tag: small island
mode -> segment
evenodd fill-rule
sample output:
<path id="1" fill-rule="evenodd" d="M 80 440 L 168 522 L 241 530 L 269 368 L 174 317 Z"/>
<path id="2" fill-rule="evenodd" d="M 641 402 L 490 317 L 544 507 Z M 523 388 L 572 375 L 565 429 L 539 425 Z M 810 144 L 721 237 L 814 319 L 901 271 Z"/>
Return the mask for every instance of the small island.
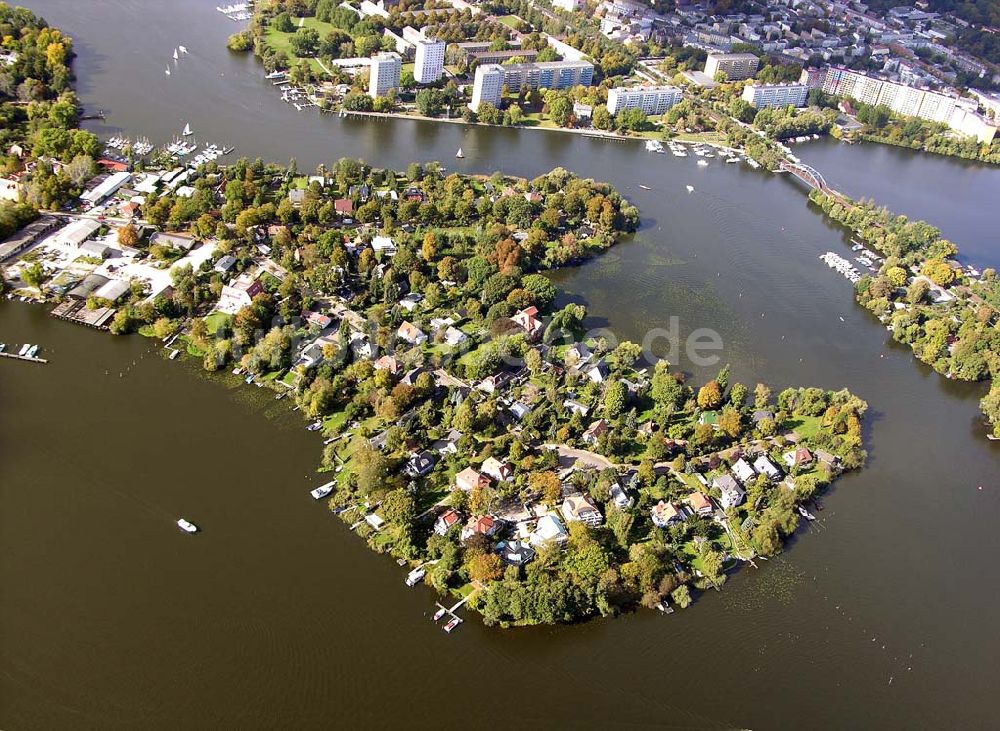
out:
<path id="1" fill-rule="evenodd" d="M 4 102 L 10 119 L 8 163 L 22 196 L 0 205 L 4 235 L 19 231 L 0 248 L 10 296 L 57 302 L 52 315 L 117 334 L 136 332 L 163 341 L 165 358 L 187 354 L 221 379 L 239 378 L 293 404 L 324 444 L 313 493 L 373 548 L 408 566 L 407 584 L 421 580 L 479 612 L 487 624 L 515 625 L 568 622 L 650 606 L 665 611 L 687 607 L 700 591 L 720 588 L 736 565 L 779 553 L 784 539 L 821 507 L 816 497 L 841 473 L 862 466 L 864 401 L 845 391 L 790 387 L 774 395 L 768 385 L 732 383 L 728 366 L 702 385 L 633 343 L 586 331 L 586 307 L 564 303 L 545 272 L 599 256 L 637 228 L 640 214 L 614 187 L 558 169 L 533 179 L 449 173 L 434 163 L 392 171 L 347 158 L 309 173 L 256 160 L 131 168 L 106 157 L 100 174 L 91 155 L 96 138 L 75 128 L 79 110 L 67 81 L 71 41 L 20 13 L 15 80 L 36 95 L 30 124 L 23 105 Z M 33 64 L 43 47 L 49 63 Z"/>

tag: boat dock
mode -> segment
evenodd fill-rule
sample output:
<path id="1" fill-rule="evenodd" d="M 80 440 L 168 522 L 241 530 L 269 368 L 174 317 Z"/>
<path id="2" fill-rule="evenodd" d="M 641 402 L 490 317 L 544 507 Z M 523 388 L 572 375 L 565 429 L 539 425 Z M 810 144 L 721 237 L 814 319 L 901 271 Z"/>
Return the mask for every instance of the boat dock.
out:
<path id="1" fill-rule="evenodd" d="M 86 301 L 69 299 L 56 306 L 50 314 L 56 318 L 104 330 L 109 329 L 110 323 L 115 314 L 116 310 L 109 307 L 102 307 L 91 310 L 86 308 Z"/>
<path id="2" fill-rule="evenodd" d="M 0 351 L 0 357 L 9 358 L 28 362 L 44 364 L 49 363 L 46 359 L 34 356 L 21 355 L 17 353 L 2 351 Z"/>
<path id="3" fill-rule="evenodd" d="M 472 598 L 478 591 L 474 590 L 449 608 L 439 603 L 434 603 L 437 610 L 433 616 L 433 620 L 437 622 L 445 618 L 448 620 L 442 628 L 449 633 L 464 621 L 455 613 L 458 609 Z"/>

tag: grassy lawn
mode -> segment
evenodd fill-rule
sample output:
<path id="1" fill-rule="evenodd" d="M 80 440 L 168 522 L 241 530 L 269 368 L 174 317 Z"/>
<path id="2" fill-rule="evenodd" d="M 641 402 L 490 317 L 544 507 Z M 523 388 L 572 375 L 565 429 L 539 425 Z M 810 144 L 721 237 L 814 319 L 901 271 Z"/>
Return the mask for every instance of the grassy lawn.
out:
<path id="1" fill-rule="evenodd" d="M 822 417 L 802 416 L 786 421 L 783 426 L 787 429 L 793 430 L 803 439 L 809 439 L 814 437 L 821 428 L 822 421 Z"/>
<path id="2" fill-rule="evenodd" d="M 205 323 L 208 334 L 216 335 L 220 328 L 220 327 L 227 326 L 232 322 L 232 316 L 221 312 L 214 312 L 205 317 Z"/>
<path id="3" fill-rule="evenodd" d="M 294 64 L 298 59 L 291 50 L 291 38 L 294 33 L 283 33 L 276 30 L 272 25 L 266 29 L 264 39 L 266 45 L 276 51 L 283 51 Z M 319 21 L 313 17 L 308 17 L 303 19 L 293 18 L 293 22 L 298 30 L 300 21 L 304 24 L 300 27 L 315 29 L 322 37 L 335 28 L 332 24 Z M 306 59 L 314 71 L 324 73 L 322 67 L 316 58 Z"/>
<path id="4" fill-rule="evenodd" d="M 507 15 L 496 18 L 499 22 L 512 29 L 516 30 L 523 21 L 517 15 Z"/>

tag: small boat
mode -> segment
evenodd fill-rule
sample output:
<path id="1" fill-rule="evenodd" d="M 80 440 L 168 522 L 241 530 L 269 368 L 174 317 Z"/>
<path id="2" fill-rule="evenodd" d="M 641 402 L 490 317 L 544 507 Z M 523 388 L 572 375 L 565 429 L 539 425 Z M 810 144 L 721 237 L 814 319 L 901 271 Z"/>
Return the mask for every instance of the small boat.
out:
<path id="1" fill-rule="evenodd" d="M 461 147 L 460 147 L 457 152 L 456 151 L 455 157 L 460 159 L 465 157 L 464 153 Z"/>
<path id="2" fill-rule="evenodd" d="M 185 136 L 191 136 L 193 133 L 189 124 L 187 123 L 186 123 L 184 128 L 182 131 L 182 135 Z"/>
<path id="3" fill-rule="evenodd" d="M 177 358 L 179 354 L 179 349 L 173 349 L 169 356 L 169 360 L 173 360 Z"/>
<path id="4" fill-rule="evenodd" d="M 178 49 L 175 48 L 173 53 L 173 57 L 175 61 L 179 59 L 179 54 Z"/>
<path id="5" fill-rule="evenodd" d="M 457 617 L 453 617 L 444 627 L 444 632 L 451 633 L 462 621 Z"/>
<path id="6" fill-rule="evenodd" d="M 433 621 L 437 622 L 446 614 L 447 610 L 445 607 L 439 605 L 438 609 L 432 617 Z"/>
<path id="7" fill-rule="evenodd" d="M 254 379 L 254 377 L 252 374 L 247 376 L 244 380 L 244 382 L 248 385 L 252 383 Z"/>
<path id="8" fill-rule="evenodd" d="M 26 357 L 31 358 L 35 358 L 37 353 L 39 349 L 39 345 L 33 345 L 27 352 Z"/>
<path id="9" fill-rule="evenodd" d="M 188 533 L 194 533 L 198 531 L 198 527 L 185 519 L 182 518 L 177 521 L 177 525 L 184 531 Z"/>
<path id="10" fill-rule="evenodd" d="M 231 146 L 230 146 L 223 149 L 222 154 L 225 155 L 231 154 L 235 149 L 235 147 Z"/>
<path id="11" fill-rule="evenodd" d="M 316 421 L 306 427 L 307 431 L 317 431 L 322 428 L 322 424 L 320 421 Z"/>
<path id="12" fill-rule="evenodd" d="M 690 185 L 686 185 L 686 188 L 689 193 L 694 192 L 694 187 Z"/>
<path id="13" fill-rule="evenodd" d="M 639 187 L 644 190 L 650 190 L 652 189 L 648 186 L 641 184 L 639 184 Z"/>
<path id="14" fill-rule="evenodd" d="M 185 46 L 181 45 L 178 46 L 179 51 L 183 54 L 188 54 L 188 51 Z"/>
<path id="15" fill-rule="evenodd" d="M 709 163 L 703 159 L 699 159 L 697 162 L 698 165 L 701 166 L 705 167 L 709 165 Z"/>
<path id="16" fill-rule="evenodd" d="M 30 344 L 24 344 L 21 348 L 18 353 L 19 356 L 25 356 L 30 348 Z"/>
<path id="17" fill-rule="evenodd" d="M 171 71 L 169 67 L 167 67 L 165 71 L 165 74 L 169 76 L 171 73 Z"/>
<path id="18" fill-rule="evenodd" d="M 813 521 L 816 520 L 816 517 L 810 513 L 803 507 L 799 505 L 798 511 L 801 516 L 809 521 Z"/>
<path id="19" fill-rule="evenodd" d="M 310 493 L 314 499 L 319 500 L 328 496 L 333 490 L 336 483 L 331 481 L 312 490 Z"/>
<path id="20" fill-rule="evenodd" d="M 426 574 L 426 570 L 422 567 L 417 567 L 408 574 L 405 580 L 405 584 L 410 587 L 412 587 L 423 580 Z"/>
<path id="21" fill-rule="evenodd" d="M 4 352 L 6 348 L 6 344 L 4 343 L 0 343 L 0 353 L 2 353 Z"/>

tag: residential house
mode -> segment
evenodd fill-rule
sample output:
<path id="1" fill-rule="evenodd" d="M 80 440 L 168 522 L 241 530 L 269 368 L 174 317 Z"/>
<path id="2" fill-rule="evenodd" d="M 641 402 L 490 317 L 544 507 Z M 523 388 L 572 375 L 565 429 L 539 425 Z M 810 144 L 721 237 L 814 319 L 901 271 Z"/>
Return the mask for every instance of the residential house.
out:
<path id="1" fill-rule="evenodd" d="M 295 208 L 299 208 L 305 200 L 306 193 L 306 189 L 294 189 L 288 192 L 288 199 Z"/>
<path id="2" fill-rule="evenodd" d="M 627 488 L 617 483 L 611 485 L 609 492 L 610 497 L 615 506 L 621 510 L 626 510 L 632 507 L 634 500 L 629 494 Z"/>
<path id="3" fill-rule="evenodd" d="M 597 444 L 599 440 L 609 429 L 609 425 L 607 421 L 603 419 L 599 419 L 591 423 L 583 435 L 583 441 L 588 444 L 593 445 Z"/>
<path id="4" fill-rule="evenodd" d="M 670 523 L 683 521 L 684 517 L 680 511 L 673 503 L 660 500 L 651 510 L 651 515 L 652 521 L 656 527 L 662 528 L 666 528 Z"/>
<path id="5" fill-rule="evenodd" d="M 350 336 L 349 346 L 353 355 L 356 360 L 367 360 L 373 357 L 374 351 L 369 337 L 363 333 L 359 332 L 352 332 Z"/>
<path id="6" fill-rule="evenodd" d="M 341 216 L 348 216 L 353 214 L 354 206 L 353 200 L 346 198 L 342 198 L 334 200 L 334 209 L 337 214 Z"/>
<path id="7" fill-rule="evenodd" d="M 531 306 L 518 312 L 511 318 L 525 333 L 529 340 L 533 341 L 540 337 L 544 328 L 542 321 L 537 317 L 538 313 L 538 308 Z"/>
<path id="8" fill-rule="evenodd" d="M 439 516 L 435 522 L 434 527 L 435 533 L 442 536 L 446 535 L 452 527 L 460 523 L 462 516 L 456 509 L 448 509 Z"/>
<path id="9" fill-rule="evenodd" d="M 529 541 L 532 545 L 537 546 L 551 541 L 561 545 L 568 540 L 568 534 L 566 528 L 556 516 L 547 514 L 543 516 L 539 519 L 536 527 L 529 537 Z"/>
<path id="10" fill-rule="evenodd" d="M 767 456 L 762 454 L 758 456 L 754 463 L 754 468 L 758 473 L 766 475 L 768 479 L 774 482 L 778 481 L 781 477 L 781 471 L 771 461 Z"/>
<path id="11" fill-rule="evenodd" d="M 588 415 L 589 411 L 588 407 L 572 399 L 565 399 L 562 405 L 570 411 L 570 412 L 578 414 L 585 418 Z"/>
<path id="12" fill-rule="evenodd" d="M 468 340 L 468 336 L 462 331 L 450 325 L 445 331 L 444 336 L 444 343 L 452 347 L 456 346 Z"/>
<path id="13" fill-rule="evenodd" d="M 799 447 L 784 454 L 782 458 L 785 463 L 789 468 L 807 466 L 813 462 L 813 456 L 807 448 L 803 447 Z"/>
<path id="14" fill-rule="evenodd" d="M 420 365 L 406 372 L 401 380 L 404 385 L 415 386 L 417 380 L 420 375 L 430 370 L 428 367 Z"/>
<path id="15" fill-rule="evenodd" d="M 561 506 L 561 513 L 567 523 L 577 521 L 582 522 L 591 527 L 600 526 L 603 522 L 603 517 L 595 504 L 585 495 L 570 495 L 565 498 Z"/>
<path id="16" fill-rule="evenodd" d="M 741 484 L 746 485 L 756 477 L 756 473 L 747 461 L 741 457 L 732 466 L 732 471 Z"/>
<path id="17" fill-rule="evenodd" d="M 535 556 L 535 551 L 530 545 L 522 541 L 516 540 L 500 541 L 497 545 L 497 552 L 506 565 L 521 567 L 531 561 Z"/>
<path id="18" fill-rule="evenodd" d="M 499 482 L 510 480 L 513 476 L 513 470 L 509 464 L 492 457 L 488 457 L 483 462 L 481 466 L 481 472 Z"/>
<path id="19" fill-rule="evenodd" d="M 263 286 L 255 274 L 245 273 L 231 283 L 223 286 L 218 304 L 216 309 L 221 312 L 234 315 L 243 307 L 251 304 L 253 297 L 263 292 Z"/>
<path id="20" fill-rule="evenodd" d="M 371 243 L 372 248 L 376 254 L 383 254 L 390 257 L 394 256 L 397 251 L 397 247 L 391 238 L 383 236 L 375 236 Z"/>
<path id="21" fill-rule="evenodd" d="M 442 438 L 437 440 L 431 445 L 431 449 L 441 454 L 456 454 L 458 450 L 457 444 L 462 435 L 458 430 L 452 429 Z"/>
<path id="22" fill-rule="evenodd" d="M 582 342 L 578 342 L 571 345 L 567 350 L 565 354 L 565 362 L 570 365 L 584 362 L 591 357 L 591 352 L 587 346 Z"/>
<path id="23" fill-rule="evenodd" d="M 604 383 L 607 379 L 609 375 L 608 369 L 605 363 L 602 359 L 585 370 L 586 376 L 593 382 L 599 384 Z"/>
<path id="24" fill-rule="evenodd" d="M 414 325 L 408 321 L 404 321 L 400 326 L 397 333 L 398 337 L 411 345 L 419 345 L 423 343 L 427 340 L 427 335 Z"/>
<path id="25" fill-rule="evenodd" d="M 195 239 L 191 237 L 160 232 L 156 232 L 150 237 L 149 242 L 150 246 L 163 246 L 176 249 L 183 251 L 189 251 L 194 247 Z"/>
<path id="26" fill-rule="evenodd" d="M 464 541 L 475 535 L 482 535 L 487 537 L 491 537 L 499 531 L 502 526 L 502 522 L 488 515 L 470 517 L 463 527 L 460 538 Z"/>
<path id="27" fill-rule="evenodd" d="M 408 312 L 412 312 L 424 298 L 420 293 L 409 293 L 399 301 L 399 306 L 406 310 Z"/>
<path id="28" fill-rule="evenodd" d="M 709 498 L 704 494 L 700 492 L 691 492 L 686 499 L 693 512 L 701 516 L 708 517 L 714 512 L 714 508 Z"/>
<path id="29" fill-rule="evenodd" d="M 214 270 L 220 273 L 227 273 L 235 266 L 237 259 L 233 256 L 228 254 L 223 256 L 215 263 Z"/>
<path id="30" fill-rule="evenodd" d="M 818 460 L 832 468 L 839 468 L 840 466 L 841 460 L 839 456 L 832 454 L 823 450 L 817 449 L 814 454 Z"/>
<path id="31" fill-rule="evenodd" d="M 470 492 L 475 489 L 488 487 L 490 484 L 490 478 L 484 475 L 472 468 L 468 467 L 457 474 L 455 478 L 455 486 L 460 489 L 466 492 Z"/>
<path id="32" fill-rule="evenodd" d="M 774 414 L 772 411 L 764 409 L 758 409 L 752 415 L 752 420 L 756 426 L 765 420 L 774 420 Z"/>
<path id="33" fill-rule="evenodd" d="M 431 472 L 435 464 L 435 458 L 430 452 L 425 450 L 411 457 L 405 466 L 404 471 L 411 477 L 415 478 L 424 476 Z"/>
<path id="34" fill-rule="evenodd" d="M 385 355 L 374 361 L 374 366 L 375 370 L 384 370 L 388 372 L 393 376 L 397 376 L 401 370 L 401 365 L 397 359 L 390 355 Z"/>
<path id="35" fill-rule="evenodd" d="M 728 508 L 737 506 L 742 503 L 745 497 L 745 492 L 731 475 L 726 474 L 714 478 L 712 485 L 720 490 L 721 496 L 721 503 L 724 508 Z"/>
<path id="36" fill-rule="evenodd" d="M 509 410 L 515 417 L 519 421 L 523 420 L 531 411 L 531 407 L 520 401 L 515 401 L 509 408 Z"/>

